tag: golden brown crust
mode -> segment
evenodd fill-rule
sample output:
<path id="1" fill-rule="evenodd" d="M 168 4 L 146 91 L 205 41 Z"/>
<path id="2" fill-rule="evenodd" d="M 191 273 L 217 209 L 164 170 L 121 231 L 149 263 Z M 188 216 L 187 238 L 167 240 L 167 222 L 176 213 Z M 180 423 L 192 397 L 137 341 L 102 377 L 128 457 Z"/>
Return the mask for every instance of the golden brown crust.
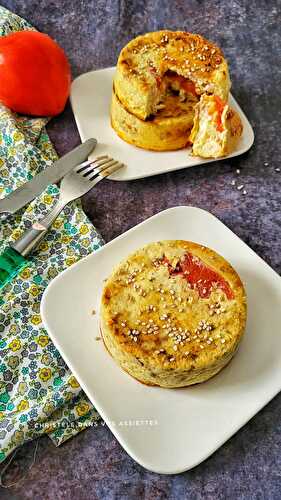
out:
<path id="1" fill-rule="evenodd" d="M 142 35 L 129 42 L 122 50 L 118 59 L 114 83 L 117 96 L 125 108 L 141 119 L 145 119 L 155 113 L 157 104 L 161 95 L 161 81 L 167 72 L 171 71 L 193 82 L 198 95 L 205 93 L 214 93 L 227 100 L 230 87 L 230 82 L 227 63 L 221 51 L 216 45 L 197 34 L 193 34 L 180 31 L 174 31 L 163 30 Z"/>
<path id="2" fill-rule="evenodd" d="M 220 256 L 210 249 L 194 243 L 178 240 L 172 240 L 150 244 L 131 255 L 117 267 L 107 281 L 102 294 L 101 313 L 101 327 L 104 340 L 108 350 L 120 366 L 131 375 L 144 383 L 166 387 L 180 387 L 204 381 L 218 373 L 230 360 L 236 351 L 244 331 L 246 318 L 246 300 L 245 293 L 241 280 L 233 268 Z M 206 290 L 199 281 L 194 288 L 184 274 L 176 272 L 188 254 L 199 268 L 218 273 L 221 281 L 215 282 L 209 296 L 204 294 Z"/>

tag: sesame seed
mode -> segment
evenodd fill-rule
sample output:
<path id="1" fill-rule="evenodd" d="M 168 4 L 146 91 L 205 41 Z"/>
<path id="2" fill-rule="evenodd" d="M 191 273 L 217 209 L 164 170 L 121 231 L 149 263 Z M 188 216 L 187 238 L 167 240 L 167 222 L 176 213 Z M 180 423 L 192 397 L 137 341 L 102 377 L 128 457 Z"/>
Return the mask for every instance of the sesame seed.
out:
<path id="1" fill-rule="evenodd" d="M 268 162 L 264 162 L 264 166 L 268 167 L 267 166 L 270 164 Z"/>
<path id="2" fill-rule="evenodd" d="M 275 168 L 276 173 L 277 172 L 280 172 L 280 168 L 276 167 L 278 168 Z"/>
<path id="3" fill-rule="evenodd" d="M 232 180 L 231 183 L 231 185 L 235 186 L 236 184 L 236 180 Z"/>
<path id="4" fill-rule="evenodd" d="M 245 195 L 247 194 L 247 191 L 245 190 L 243 190 L 242 194 Z"/>
<path id="5" fill-rule="evenodd" d="M 224 344 L 226 342 L 225 339 L 221 339 L 221 343 Z"/>
<path id="6" fill-rule="evenodd" d="M 240 172 L 240 169 L 236 169 L 236 172 L 239 176 Z"/>
<path id="7" fill-rule="evenodd" d="M 176 350 L 178 349 L 176 345 L 174 345 L 173 348 L 174 351 L 178 351 Z"/>
<path id="8" fill-rule="evenodd" d="M 242 184 L 238 186 L 237 189 L 238 190 L 240 190 L 244 188 L 244 185 Z"/>

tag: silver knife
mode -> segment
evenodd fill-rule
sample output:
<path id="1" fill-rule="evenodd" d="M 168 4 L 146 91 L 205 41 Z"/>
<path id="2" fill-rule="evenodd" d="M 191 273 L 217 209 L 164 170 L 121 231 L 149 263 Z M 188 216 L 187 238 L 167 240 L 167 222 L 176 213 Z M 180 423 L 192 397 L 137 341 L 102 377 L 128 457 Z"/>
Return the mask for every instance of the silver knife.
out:
<path id="1" fill-rule="evenodd" d="M 65 155 L 48 167 L 45 170 L 34 176 L 34 178 L 21 186 L 0 201 L 0 213 L 8 213 L 13 214 L 37 196 L 50 184 L 56 183 L 60 180 L 76 166 L 85 161 L 96 146 L 97 142 L 95 138 L 91 138 L 86 141 Z"/>

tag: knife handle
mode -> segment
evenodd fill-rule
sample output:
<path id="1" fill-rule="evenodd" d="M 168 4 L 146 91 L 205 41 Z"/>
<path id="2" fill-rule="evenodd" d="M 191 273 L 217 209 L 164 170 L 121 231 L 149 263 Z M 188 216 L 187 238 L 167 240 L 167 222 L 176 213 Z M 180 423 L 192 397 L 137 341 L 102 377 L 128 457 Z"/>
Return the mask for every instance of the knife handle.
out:
<path id="1" fill-rule="evenodd" d="M 20 238 L 12 245 L 13 249 L 20 253 L 24 257 L 30 254 L 34 250 L 45 235 L 53 222 L 65 206 L 66 202 L 59 199 L 55 206 L 44 218 L 39 221 L 34 223 L 31 228 L 27 229 Z"/>
<path id="2" fill-rule="evenodd" d="M 47 228 L 39 224 L 41 223 L 35 223 L 31 228 L 25 231 L 21 238 L 16 241 L 16 242 L 12 244 L 12 248 L 19 254 L 24 257 L 27 257 L 36 247 L 47 232 Z"/>
<path id="3" fill-rule="evenodd" d="M 6 284 L 10 282 L 29 262 L 28 260 L 21 255 L 14 249 L 8 246 L 0 256 L 0 289 Z"/>

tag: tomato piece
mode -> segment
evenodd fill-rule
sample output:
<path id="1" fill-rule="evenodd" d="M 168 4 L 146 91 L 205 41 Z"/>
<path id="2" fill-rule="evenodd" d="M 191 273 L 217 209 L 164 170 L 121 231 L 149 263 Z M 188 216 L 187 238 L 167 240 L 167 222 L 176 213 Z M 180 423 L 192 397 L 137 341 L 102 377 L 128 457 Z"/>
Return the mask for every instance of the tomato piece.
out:
<path id="1" fill-rule="evenodd" d="M 168 78 L 168 81 L 177 83 L 179 88 L 183 89 L 186 92 L 191 94 L 195 96 L 197 96 L 195 85 L 192 80 L 187 79 L 180 75 L 172 71 L 168 70 L 166 74 Z"/>
<path id="2" fill-rule="evenodd" d="M 234 299 L 234 294 L 228 282 L 217 272 L 206 265 L 202 260 L 188 252 L 186 252 L 183 258 L 174 269 L 165 255 L 162 259 L 162 264 L 168 267 L 168 271 L 171 276 L 180 275 L 187 280 L 191 287 L 196 289 L 201 298 L 208 298 L 212 291 L 213 287 L 220 288 L 225 294 L 228 299 Z"/>
<path id="3" fill-rule="evenodd" d="M 53 116 L 59 114 L 64 109 L 70 90 L 71 75 L 70 66 L 63 50 L 58 44 L 47 35 L 33 31 L 19 31 L 0 38 L 0 101 L 13 111 L 23 114 L 35 116 Z"/>
<path id="4" fill-rule="evenodd" d="M 183 78 L 181 83 L 181 87 L 188 93 L 193 94 L 191 95 L 197 96 L 197 91 L 196 93 L 195 84 L 190 80 L 186 80 L 188 79 Z"/>
<path id="5" fill-rule="evenodd" d="M 216 122 L 218 131 L 221 132 L 223 131 L 222 119 L 222 113 L 224 109 L 225 105 L 225 103 L 219 96 L 215 95 L 214 94 L 215 103 L 216 101 L 217 115 Z"/>

